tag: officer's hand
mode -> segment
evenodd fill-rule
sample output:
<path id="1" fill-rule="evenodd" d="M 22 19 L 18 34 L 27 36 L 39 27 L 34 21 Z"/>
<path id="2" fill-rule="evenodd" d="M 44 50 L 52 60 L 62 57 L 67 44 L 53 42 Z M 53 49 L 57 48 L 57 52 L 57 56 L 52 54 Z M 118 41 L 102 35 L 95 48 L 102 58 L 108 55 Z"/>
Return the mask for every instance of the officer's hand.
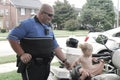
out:
<path id="1" fill-rule="evenodd" d="M 31 54 L 25 53 L 24 54 L 20 56 L 21 61 L 24 63 L 28 63 L 32 58 Z"/>
<path id="2" fill-rule="evenodd" d="M 81 75 L 80 80 L 85 80 L 86 77 L 90 76 L 90 73 L 85 70 L 86 69 L 81 68 L 79 69 L 80 75 Z"/>
<path id="3" fill-rule="evenodd" d="M 64 64 L 67 69 L 70 70 L 72 69 L 71 64 L 67 61 L 65 61 Z"/>

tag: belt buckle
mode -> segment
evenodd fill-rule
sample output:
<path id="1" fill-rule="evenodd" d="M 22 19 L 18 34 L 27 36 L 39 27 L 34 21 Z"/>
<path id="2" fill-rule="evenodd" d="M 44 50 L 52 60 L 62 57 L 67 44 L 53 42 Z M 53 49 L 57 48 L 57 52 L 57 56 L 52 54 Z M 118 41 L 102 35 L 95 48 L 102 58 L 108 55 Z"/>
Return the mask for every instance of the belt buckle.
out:
<path id="1" fill-rule="evenodd" d="M 38 60 L 43 61 L 43 58 L 36 58 L 36 60 L 37 60 L 40 61 Z"/>
<path id="2" fill-rule="evenodd" d="M 43 58 L 35 58 L 36 65 L 37 64 L 43 64 L 44 62 Z"/>

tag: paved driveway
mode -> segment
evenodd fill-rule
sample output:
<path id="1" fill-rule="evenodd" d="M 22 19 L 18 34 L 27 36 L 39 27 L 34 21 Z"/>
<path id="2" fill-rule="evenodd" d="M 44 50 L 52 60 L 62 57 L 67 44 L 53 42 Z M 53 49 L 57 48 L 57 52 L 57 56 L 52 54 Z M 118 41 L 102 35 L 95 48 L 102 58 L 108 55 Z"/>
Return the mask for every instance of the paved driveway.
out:
<path id="1" fill-rule="evenodd" d="M 10 46 L 8 41 L 0 41 L 0 56 L 11 55 L 11 54 L 15 54 L 15 53 Z"/>

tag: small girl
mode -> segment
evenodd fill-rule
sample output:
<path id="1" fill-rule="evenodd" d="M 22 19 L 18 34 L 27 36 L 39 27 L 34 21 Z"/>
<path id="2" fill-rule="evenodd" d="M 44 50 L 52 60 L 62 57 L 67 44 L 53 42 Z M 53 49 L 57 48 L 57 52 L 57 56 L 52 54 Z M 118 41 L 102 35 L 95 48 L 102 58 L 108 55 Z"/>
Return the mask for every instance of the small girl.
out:
<path id="1" fill-rule="evenodd" d="M 80 44 L 79 46 L 81 49 L 83 53 L 79 58 L 79 59 L 75 61 L 72 65 L 72 67 L 74 67 L 79 64 L 81 65 L 81 68 L 79 70 L 81 77 L 80 75 L 80 80 L 86 80 L 87 77 L 91 77 L 101 74 L 104 66 L 104 61 L 102 60 L 100 60 L 98 64 L 93 64 L 93 60 L 97 60 L 96 59 L 92 57 L 92 53 L 93 49 L 92 45 L 88 43 L 83 43 L 85 44 Z"/>

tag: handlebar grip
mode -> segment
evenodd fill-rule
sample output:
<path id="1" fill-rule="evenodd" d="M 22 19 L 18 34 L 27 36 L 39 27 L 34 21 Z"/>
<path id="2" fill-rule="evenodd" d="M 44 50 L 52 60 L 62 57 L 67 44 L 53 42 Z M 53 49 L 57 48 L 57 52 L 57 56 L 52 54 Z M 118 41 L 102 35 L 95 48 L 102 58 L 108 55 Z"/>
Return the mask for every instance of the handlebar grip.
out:
<path id="1" fill-rule="evenodd" d="M 92 54 L 92 57 L 96 57 L 107 56 L 111 56 L 111 54 Z"/>

